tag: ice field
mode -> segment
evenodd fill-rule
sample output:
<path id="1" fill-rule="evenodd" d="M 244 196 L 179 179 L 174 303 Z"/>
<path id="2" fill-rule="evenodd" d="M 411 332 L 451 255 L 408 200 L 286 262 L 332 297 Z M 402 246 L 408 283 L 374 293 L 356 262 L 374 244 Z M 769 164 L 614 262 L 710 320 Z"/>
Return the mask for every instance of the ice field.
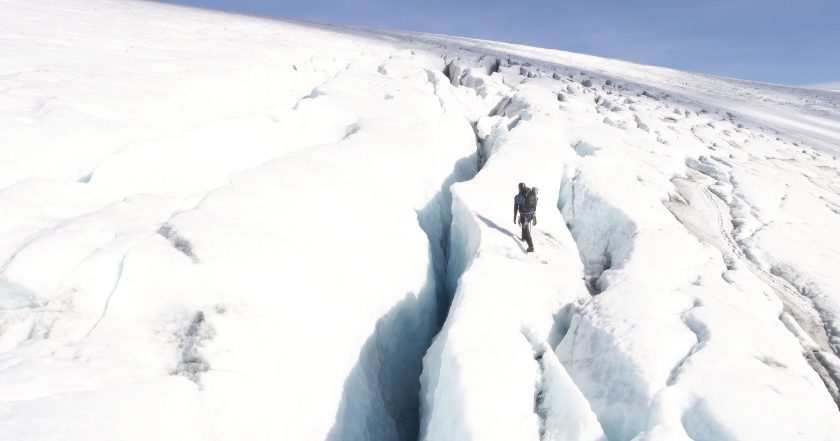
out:
<path id="1" fill-rule="evenodd" d="M 840 435 L 840 93 L 748 82 L 557 51 L 445 36 L 300 23 L 128 0 L 0 0 L 0 435 L 7 440 L 276 440 L 831 441 Z M 540 188 L 534 253 L 526 253 L 511 211 L 518 181 Z"/>

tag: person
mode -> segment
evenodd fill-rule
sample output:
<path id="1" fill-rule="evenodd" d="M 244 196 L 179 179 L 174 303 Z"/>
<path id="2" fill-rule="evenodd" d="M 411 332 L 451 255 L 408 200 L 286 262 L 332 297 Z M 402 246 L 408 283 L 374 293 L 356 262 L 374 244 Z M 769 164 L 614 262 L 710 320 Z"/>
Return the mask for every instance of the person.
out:
<path id="1" fill-rule="evenodd" d="M 532 188 L 528 188 L 525 183 L 519 182 L 518 187 L 519 193 L 515 196 L 514 203 L 514 223 L 518 222 L 522 229 L 520 240 L 525 241 L 528 245 L 527 252 L 534 252 L 534 247 L 531 235 L 531 225 L 536 223 L 536 219 L 535 212 L 538 199 L 537 195 L 538 191 L 537 187 Z"/>

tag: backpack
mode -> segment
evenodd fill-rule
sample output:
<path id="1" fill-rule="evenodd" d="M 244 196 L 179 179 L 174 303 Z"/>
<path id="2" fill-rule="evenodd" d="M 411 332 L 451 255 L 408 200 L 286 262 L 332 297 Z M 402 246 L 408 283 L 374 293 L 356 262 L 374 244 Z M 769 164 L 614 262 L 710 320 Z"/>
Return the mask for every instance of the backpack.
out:
<path id="1" fill-rule="evenodd" d="M 535 212 L 537 205 L 538 198 L 536 192 L 532 189 L 528 189 L 520 208 L 520 211 L 525 212 Z"/>

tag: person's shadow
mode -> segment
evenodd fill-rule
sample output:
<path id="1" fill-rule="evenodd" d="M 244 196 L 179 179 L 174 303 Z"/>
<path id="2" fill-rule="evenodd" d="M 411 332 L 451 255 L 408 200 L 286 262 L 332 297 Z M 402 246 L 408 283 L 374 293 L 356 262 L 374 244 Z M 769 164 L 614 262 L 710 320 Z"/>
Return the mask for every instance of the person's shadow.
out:
<path id="1" fill-rule="evenodd" d="M 505 228 L 500 226 L 491 220 L 479 214 L 474 212 L 475 215 L 484 223 L 488 226 L 512 238 L 520 248 L 524 252 L 526 249 L 522 243 L 516 235 Z"/>

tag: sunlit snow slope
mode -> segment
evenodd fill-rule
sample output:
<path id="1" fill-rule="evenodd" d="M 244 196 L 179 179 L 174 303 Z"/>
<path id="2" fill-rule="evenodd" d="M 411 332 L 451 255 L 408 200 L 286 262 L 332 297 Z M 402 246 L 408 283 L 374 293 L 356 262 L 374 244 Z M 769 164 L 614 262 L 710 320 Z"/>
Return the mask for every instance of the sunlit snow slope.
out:
<path id="1" fill-rule="evenodd" d="M 5 440 L 400 440 L 817 441 L 840 440 L 840 93 L 750 83 L 549 50 L 448 37 L 303 24 L 126 0 L 0 0 L 0 437 Z M 540 189 L 535 253 L 526 253 L 512 214 L 513 197 L 520 180 Z"/>

